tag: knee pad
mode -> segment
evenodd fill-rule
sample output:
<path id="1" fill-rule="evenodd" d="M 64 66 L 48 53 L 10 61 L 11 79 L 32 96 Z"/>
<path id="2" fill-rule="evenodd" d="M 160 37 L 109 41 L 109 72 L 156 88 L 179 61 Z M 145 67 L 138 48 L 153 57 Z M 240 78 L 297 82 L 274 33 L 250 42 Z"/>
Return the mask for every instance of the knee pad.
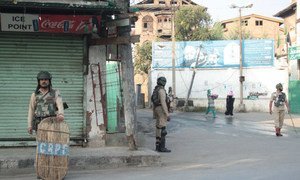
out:
<path id="1" fill-rule="evenodd" d="M 166 136 L 167 134 L 166 127 L 163 127 L 161 131 L 161 136 Z"/>

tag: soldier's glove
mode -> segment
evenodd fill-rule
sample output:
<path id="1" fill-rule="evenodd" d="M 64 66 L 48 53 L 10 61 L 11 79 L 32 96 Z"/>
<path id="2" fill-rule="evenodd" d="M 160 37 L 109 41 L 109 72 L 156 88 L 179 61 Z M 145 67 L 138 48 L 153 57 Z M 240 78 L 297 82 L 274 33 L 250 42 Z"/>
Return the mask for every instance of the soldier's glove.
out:
<path id="1" fill-rule="evenodd" d="M 28 127 L 28 133 L 31 134 L 32 134 L 32 130 L 33 132 L 32 127 Z"/>

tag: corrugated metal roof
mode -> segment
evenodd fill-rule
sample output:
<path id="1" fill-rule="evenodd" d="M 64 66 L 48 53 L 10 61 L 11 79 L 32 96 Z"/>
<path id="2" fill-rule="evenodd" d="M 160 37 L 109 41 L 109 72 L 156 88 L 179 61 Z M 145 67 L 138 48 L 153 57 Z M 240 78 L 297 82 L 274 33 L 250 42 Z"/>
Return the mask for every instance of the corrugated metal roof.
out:
<path id="1" fill-rule="evenodd" d="M 296 1 L 295 3 L 293 3 L 284 9 L 280 11 L 274 15 L 272 16 L 279 17 L 285 17 L 287 14 L 295 12 L 295 9 L 297 5 Z"/>
<path id="2" fill-rule="evenodd" d="M 200 5 L 192 0 L 182 0 L 183 5 Z M 137 3 L 138 4 L 154 4 L 154 0 L 144 0 Z"/>
<path id="3" fill-rule="evenodd" d="M 261 15 L 255 14 L 249 14 L 251 15 L 241 16 L 242 19 L 248 19 L 252 17 L 258 18 L 261 19 L 267 19 L 265 20 L 276 22 L 280 24 L 280 25 L 284 22 L 282 21 L 284 20 L 273 17 L 269 17 Z M 239 21 L 239 17 L 235 17 L 237 18 L 233 18 L 221 21 L 222 24 L 231 23 L 229 22 Z"/>
<path id="4" fill-rule="evenodd" d="M 115 3 L 110 2 L 92 3 L 73 3 L 45 2 L 36 2 L 24 1 L 20 2 L 16 1 L 15 2 L 11 0 L 1 0 L 0 2 L 0 6 L 13 7 L 17 7 L 40 8 L 59 9 L 63 9 L 82 10 L 89 10 L 93 11 L 98 10 L 112 10 L 117 11 L 121 9 L 117 7 Z"/>

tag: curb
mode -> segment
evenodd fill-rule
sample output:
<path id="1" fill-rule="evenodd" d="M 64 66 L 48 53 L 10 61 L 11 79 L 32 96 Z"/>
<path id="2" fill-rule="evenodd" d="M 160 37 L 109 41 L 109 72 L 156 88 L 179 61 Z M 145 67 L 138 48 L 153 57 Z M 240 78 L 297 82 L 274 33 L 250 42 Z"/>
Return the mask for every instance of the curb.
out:
<path id="1" fill-rule="evenodd" d="M 161 159 L 159 153 L 149 149 L 144 148 L 140 148 L 135 151 L 131 151 L 126 147 L 114 147 L 92 148 L 75 148 L 71 147 L 68 167 L 68 171 L 76 170 L 88 170 L 107 169 L 111 168 L 132 167 L 142 167 L 161 166 L 162 164 Z M 0 174 L 3 175 L 27 173 L 31 173 L 35 172 L 34 162 L 35 160 L 35 148 L 30 149 L 26 148 L 26 150 L 19 149 L 15 149 L 11 151 L 12 148 L 5 149 L 0 149 L 0 158 Z M 2 155 L 8 154 L 9 152 L 9 157 L 5 157 Z M 4 150 L 7 153 L 3 153 Z"/>

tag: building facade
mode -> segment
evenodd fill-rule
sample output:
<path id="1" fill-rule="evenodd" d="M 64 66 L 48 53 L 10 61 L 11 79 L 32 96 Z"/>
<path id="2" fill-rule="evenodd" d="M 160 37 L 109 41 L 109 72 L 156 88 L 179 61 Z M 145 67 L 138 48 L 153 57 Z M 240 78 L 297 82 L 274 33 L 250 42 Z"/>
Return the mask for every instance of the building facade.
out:
<path id="1" fill-rule="evenodd" d="M 133 6 L 139 9 L 140 11 L 136 13 L 138 19 L 135 24 L 135 34 L 140 35 L 140 43 L 147 41 L 154 41 L 152 40 L 161 41 L 170 41 L 172 34 L 172 15 L 180 6 L 191 5 L 196 6 L 197 4 L 190 0 L 189 1 L 175 0 L 145 0 Z"/>
<path id="2" fill-rule="evenodd" d="M 26 132 L 27 124 L 26 120 L 30 95 L 35 89 L 37 84 L 36 75 L 39 71 L 49 71 L 53 76 L 52 83 L 54 88 L 59 89 L 69 108 L 65 110 L 65 120 L 70 127 L 71 137 L 71 144 L 84 145 L 91 147 L 107 146 L 108 134 L 124 132 L 125 139 L 129 136 L 129 141 L 134 141 L 134 123 L 135 111 L 134 100 L 133 68 L 130 44 L 132 41 L 130 35 L 130 27 L 128 15 L 129 4 L 125 0 L 114 3 L 103 1 L 68 1 L 50 0 L 46 1 L 14 0 L 2 0 L 0 4 L 1 11 L 0 52 L 1 95 L 0 136 L 0 146 L 30 146 L 35 144 L 35 139 Z M 111 29 L 118 29 L 112 37 Z M 124 106 L 127 110 L 123 110 Z"/>
<path id="3" fill-rule="evenodd" d="M 139 43 L 140 45 L 146 42 L 159 41 L 171 41 L 172 37 L 172 28 L 173 24 L 172 20 L 172 16 L 176 10 L 182 6 L 190 5 L 195 6 L 200 6 L 194 2 L 190 0 L 185 1 L 181 0 L 145 0 L 131 6 L 140 10 L 134 15 L 137 16 L 137 21 L 135 22 L 135 26 L 133 30 L 133 34 L 141 36 Z M 135 84 L 141 84 L 141 92 L 145 94 L 145 101 L 149 103 L 149 93 L 151 96 L 152 90 L 147 88 L 152 87 L 148 83 L 149 78 L 142 74 L 135 75 Z"/>
<path id="4" fill-rule="evenodd" d="M 246 39 L 248 38 L 255 39 L 274 39 L 275 43 L 274 42 L 275 48 L 275 54 L 279 56 L 280 55 L 284 54 L 285 50 L 285 41 L 284 30 L 285 29 L 280 26 L 283 24 L 283 20 L 271 17 L 262 16 L 257 14 L 250 14 L 252 15 L 242 16 L 241 19 L 243 37 Z M 238 39 L 239 31 L 239 17 L 235 18 L 234 18 L 222 21 L 221 23 L 223 27 L 225 40 L 226 39 Z"/>
<path id="5" fill-rule="evenodd" d="M 299 58 L 292 58 L 287 54 L 291 53 L 289 49 L 298 49 L 300 39 L 299 30 L 300 25 L 299 24 L 300 20 L 299 19 L 300 16 L 298 8 L 300 3 L 296 0 L 292 0 L 290 5 L 284 8 L 273 16 L 279 17 L 284 19 L 284 26 L 286 33 L 285 32 L 286 44 L 286 50 L 285 55 L 287 58 L 289 66 L 289 97 L 292 97 L 288 100 L 290 101 L 291 111 L 294 113 L 300 113 L 300 95 L 299 91 L 300 85 L 300 62 Z"/>

